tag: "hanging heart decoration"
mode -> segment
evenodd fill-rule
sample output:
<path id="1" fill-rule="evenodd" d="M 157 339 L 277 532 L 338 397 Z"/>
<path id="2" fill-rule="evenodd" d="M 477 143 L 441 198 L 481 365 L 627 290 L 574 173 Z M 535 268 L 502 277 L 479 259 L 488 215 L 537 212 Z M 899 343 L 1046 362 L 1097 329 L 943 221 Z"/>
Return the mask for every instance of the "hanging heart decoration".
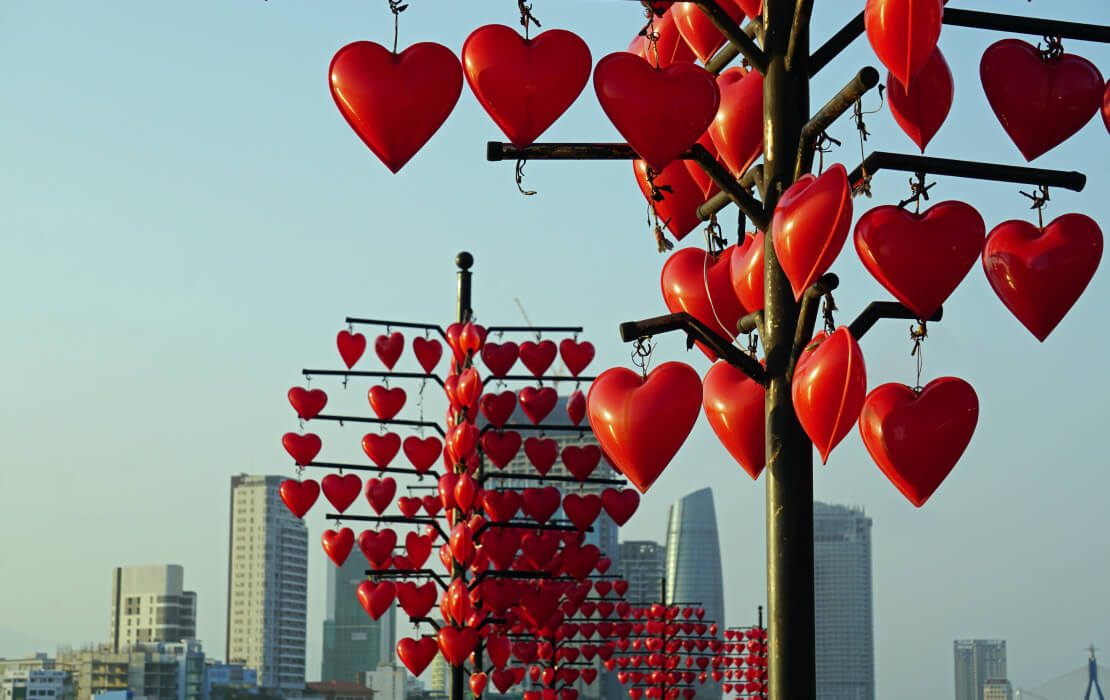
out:
<path id="1" fill-rule="evenodd" d="M 748 71 L 741 67 L 726 69 L 717 79 L 721 94 L 721 103 L 715 117 L 709 127 L 708 132 L 720 157 L 734 176 L 740 178 L 763 153 L 763 76 L 757 70 Z"/>
<path id="2" fill-rule="evenodd" d="M 504 469 L 519 452 L 522 442 L 520 434 L 514 431 L 497 432 L 489 431 L 482 435 L 480 440 L 483 452 L 498 469 Z"/>
<path id="3" fill-rule="evenodd" d="M 302 481 L 287 479 L 282 482 L 279 488 L 279 494 L 283 502 L 295 516 L 302 519 L 318 498 L 320 491 L 319 484 L 315 481 L 310 479 Z"/>
<path id="4" fill-rule="evenodd" d="M 765 388 L 747 376 L 742 371 L 726 362 L 716 362 L 706 374 L 703 380 L 703 407 L 709 423 L 717 437 L 736 461 L 753 479 L 757 479 L 765 465 Z"/>
<path id="5" fill-rule="evenodd" d="M 517 398 L 515 393 L 511 391 L 506 391 L 496 394 L 491 393 L 483 395 L 479 403 L 479 407 L 482 414 L 493 427 L 500 429 L 509 421 L 517 404 Z"/>
<path id="6" fill-rule="evenodd" d="M 561 456 L 562 462 L 569 473 L 581 482 L 585 482 L 600 463 L 601 457 L 601 449 L 595 445 L 588 445 L 581 447 L 569 445 L 562 449 Z"/>
<path id="7" fill-rule="evenodd" d="M 440 440 L 433 436 L 421 439 L 415 436 L 409 436 L 403 440 L 403 450 L 406 457 L 417 472 L 422 474 L 427 472 L 439 457 L 442 449 L 442 444 Z"/>
<path id="8" fill-rule="evenodd" d="M 397 485 L 395 480 L 391 477 L 385 477 L 381 479 L 373 478 L 367 480 L 365 494 L 367 500 L 377 514 L 381 515 L 392 502 L 396 492 Z"/>
<path id="9" fill-rule="evenodd" d="M 701 248 L 684 248 L 672 253 L 663 267 L 661 275 L 661 288 L 666 307 L 673 313 L 685 311 L 725 338 L 734 338 L 737 334 L 737 323 L 747 312 L 734 294 L 731 278 L 731 261 L 737 250 L 736 246 L 731 246 L 715 257 Z M 699 343 L 698 347 L 712 360 L 717 358 L 716 353 Z"/>
<path id="10" fill-rule="evenodd" d="M 864 12 L 864 25 L 868 38 L 877 57 L 902 84 L 906 85 L 921 71 L 936 47 L 941 31 L 944 5 L 943 0 L 868 0 Z"/>
<path id="11" fill-rule="evenodd" d="M 322 441 L 316 434 L 308 433 L 301 435 L 290 432 L 283 434 L 282 443 L 287 452 L 294 460 L 297 465 L 304 466 L 310 464 L 322 448 Z"/>
<path id="12" fill-rule="evenodd" d="M 686 43 L 702 63 L 707 63 L 726 41 L 725 37 L 716 27 L 705 13 L 693 2 L 677 2 L 672 5 L 671 9 L 676 27 Z M 718 0 L 718 4 L 734 22 L 741 23 L 744 17 L 744 11 L 735 0 Z"/>
<path id="13" fill-rule="evenodd" d="M 642 160 L 633 161 L 635 176 L 641 192 L 648 201 L 653 203 L 654 209 L 660 220 L 678 242 L 702 223 L 697 214 L 697 210 L 705 200 L 702 190 L 684 165 L 687 161 L 673 162 L 665 167 L 661 172 L 653 174 L 653 180 L 649 182 L 647 164 Z M 657 192 L 657 199 L 653 199 L 652 182 Z"/>
<path id="14" fill-rule="evenodd" d="M 446 625 L 439 629 L 437 636 L 440 650 L 444 657 L 453 666 L 463 666 L 466 660 L 475 649 L 479 640 L 478 632 L 474 629 L 469 627 L 460 628 Z"/>
<path id="15" fill-rule="evenodd" d="M 354 543 L 354 536 L 353 531 L 349 528 L 343 527 L 338 532 L 330 529 L 324 531 L 321 540 L 323 548 L 328 557 L 338 566 L 342 566 L 353 547 Z"/>
<path id="16" fill-rule="evenodd" d="M 806 289 L 830 268 L 843 247 L 851 227 L 852 213 L 851 189 L 845 168 L 840 164 L 834 164 L 820 176 L 806 174 L 785 191 L 780 198 L 773 215 L 772 234 L 774 249 L 784 272 L 790 282 L 796 300 L 800 300 Z"/>
<path id="17" fill-rule="evenodd" d="M 373 411 L 380 419 L 389 420 L 395 417 L 403 407 L 406 401 L 406 392 L 401 387 L 389 388 L 377 385 L 368 390 L 368 401 Z"/>
<path id="18" fill-rule="evenodd" d="M 383 434 L 368 433 L 364 436 L 361 444 L 365 453 L 376 466 L 383 468 L 387 467 L 401 449 L 401 438 L 395 433 L 390 432 Z"/>
<path id="19" fill-rule="evenodd" d="M 521 408 L 533 424 L 538 425 L 547 417 L 556 405 L 558 398 L 555 388 L 549 387 L 536 388 L 529 386 L 522 389 L 519 394 L 519 400 Z"/>
<path id="20" fill-rule="evenodd" d="M 603 490 L 601 496 L 603 508 L 612 520 L 619 526 L 623 526 L 631 517 L 638 507 L 640 500 L 639 494 L 635 490 L 629 489 L 616 489 L 611 487 Z"/>
<path id="21" fill-rule="evenodd" d="M 430 42 L 416 43 L 397 55 L 377 43 L 358 41 L 341 48 L 332 59 L 329 71 L 329 83 L 332 95 L 340 112 L 355 132 L 378 158 L 394 173 L 398 172 L 423 146 L 447 119 L 462 92 L 463 72 L 459 61 L 449 48 Z"/>
<path id="22" fill-rule="evenodd" d="M 576 389 L 568 398 L 566 408 L 568 417 L 573 425 L 579 425 L 585 416 L 586 410 L 586 401 L 585 396 L 581 391 Z"/>
<path id="23" fill-rule="evenodd" d="M 352 368 L 356 362 L 360 359 L 366 348 L 366 339 L 364 335 L 360 333 L 351 333 L 345 330 L 339 332 L 337 336 L 337 346 L 341 357 L 348 369 Z"/>
<path id="24" fill-rule="evenodd" d="M 655 42 L 648 40 L 645 34 L 638 35 L 629 46 L 629 52 L 641 57 L 651 65 L 663 68 L 677 62 L 693 63 L 696 57 L 677 29 L 672 8 L 668 8 L 662 15 L 653 19 L 654 32 L 658 37 Z"/>
<path id="25" fill-rule="evenodd" d="M 549 340 L 544 340 L 539 342 L 525 341 L 519 345 L 520 360 L 534 377 L 541 377 L 550 367 L 558 354 L 558 349 L 554 342 Z"/>
<path id="26" fill-rule="evenodd" d="M 362 606 L 372 619 L 377 620 L 391 607 L 395 597 L 396 591 L 394 584 L 390 581 L 381 581 L 376 583 L 369 581 L 363 581 L 356 589 L 357 598 Z"/>
<path id="27" fill-rule="evenodd" d="M 951 70 L 938 47 L 933 52 L 919 73 L 905 86 L 889 74 L 886 83 L 887 89 L 886 98 L 892 115 L 898 125 L 919 147 L 922 153 L 944 122 L 950 110 L 954 96 L 954 84 Z"/>
<path id="28" fill-rule="evenodd" d="M 393 550 L 397 542 L 397 536 L 395 531 L 387 528 L 379 532 L 371 530 L 366 530 L 360 533 L 357 540 L 357 544 L 372 568 L 383 569 L 388 567 L 392 559 Z"/>
<path id="29" fill-rule="evenodd" d="M 435 658 L 439 648 L 436 637 L 430 636 L 424 636 L 418 640 L 403 638 L 396 645 L 397 656 L 415 676 L 420 676 Z"/>
<path id="30" fill-rule="evenodd" d="M 290 403 L 294 408 L 299 417 L 304 420 L 309 420 L 317 416 L 327 404 L 328 396 L 322 389 L 307 390 L 301 387 L 293 387 L 288 392 L 287 396 Z"/>
<path id="31" fill-rule="evenodd" d="M 857 419 L 866 394 L 867 382 L 863 355 L 857 342 L 843 325 L 830 335 L 819 334 L 797 362 L 792 384 L 792 400 L 800 423 L 822 456 L 822 462 L 826 464 L 829 453 L 850 431 Z"/>
<path id="32" fill-rule="evenodd" d="M 569 338 L 559 342 L 559 352 L 564 364 L 573 377 L 578 377 L 583 370 L 587 367 L 594 357 L 595 351 L 593 344 L 587 341 L 579 342 Z"/>
<path id="33" fill-rule="evenodd" d="M 524 448 L 526 456 L 538 473 L 542 476 L 546 476 L 557 459 L 559 454 L 558 444 L 553 439 L 530 437 L 524 441 Z"/>
<path id="34" fill-rule="evenodd" d="M 326 498 L 336 509 L 340 514 L 347 510 L 357 499 L 362 489 L 362 482 L 359 476 L 354 474 L 339 475 L 335 474 L 327 474 L 321 481 L 322 491 Z"/>
<path id="35" fill-rule="evenodd" d="M 764 309 L 764 252 L 765 238 L 763 232 L 747 233 L 743 242 L 736 245 L 737 250 L 732 255 L 730 265 L 730 278 L 734 292 L 741 305 L 750 312 Z"/>
<path id="36" fill-rule="evenodd" d="M 970 442 L 977 423 L 979 405 L 976 393 L 968 383 L 955 377 L 942 377 L 929 383 L 918 393 L 906 385 L 890 383 L 879 386 L 867 396 L 860 414 L 859 425 L 863 442 L 877 465 L 906 498 L 917 507 L 922 507 L 951 471 Z"/>
<path id="37" fill-rule="evenodd" d="M 511 341 L 500 344 L 488 342 L 483 345 L 481 352 L 482 360 L 492 376 L 497 377 L 503 377 L 508 373 L 519 357 L 519 349 L 517 344 Z"/>
<path id="38" fill-rule="evenodd" d="M 375 352 L 386 368 L 392 370 L 399 358 L 404 348 L 404 336 L 399 332 L 394 332 L 389 335 L 379 335 L 375 341 Z"/>
<path id="39" fill-rule="evenodd" d="M 438 340 L 419 337 L 415 337 L 412 342 L 412 348 L 418 362 L 427 374 L 432 374 L 441 359 L 443 349 L 441 344 Z"/>

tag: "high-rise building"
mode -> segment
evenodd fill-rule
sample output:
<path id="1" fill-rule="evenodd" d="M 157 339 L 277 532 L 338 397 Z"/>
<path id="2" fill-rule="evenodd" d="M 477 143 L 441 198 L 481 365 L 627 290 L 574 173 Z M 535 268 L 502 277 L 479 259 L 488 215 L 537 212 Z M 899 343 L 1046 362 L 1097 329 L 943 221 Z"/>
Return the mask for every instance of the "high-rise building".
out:
<path id="1" fill-rule="evenodd" d="M 875 696 L 874 669 L 874 644 L 872 606 L 871 522 L 862 509 L 814 502 L 815 621 L 816 641 L 816 679 L 818 700 L 873 700 Z"/>
<path id="2" fill-rule="evenodd" d="M 666 547 L 654 541 L 635 540 L 620 542 L 620 568 L 621 576 L 629 585 L 625 598 L 631 604 L 637 606 L 649 605 L 660 601 L 661 589 L 660 584 L 666 574 Z"/>
<path id="3" fill-rule="evenodd" d="M 983 700 L 1013 700 L 1014 697 L 1012 685 L 1008 680 L 987 680 L 983 686 Z"/>
<path id="4" fill-rule="evenodd" d="M 183 567 L 179 565 L 152 565 L 114 568 L 112 576 L 111 625 L 110 634 L 111 644 L 113 652 L 126 652 L 132 645 L 161 642 L 179 642 L 196 638 L 196 615 L 197 597 L 195 592 L 183 590 Z"/>
<path id="5" fill-rule="evenodd" d="M 955 640 L 954 645 L 954 658 L 955 694 L 956 700 L 985 700 L 984 689 L 988 681 L 1007 680 L 1006 653 L 1006 642 L 1002 640 Z"/>
<path id="6" fill-rule="evenodd" d="M 307 526 L 284 505 L 279 496 L 281 476 L 250 476 L 244 474 L 231 477 L 227 633 L 227 662 L 258 670 L 258 684 L 269 691 L 296 697 L 304 694 L 307 585 Z"/>
<path id="7" fill-rule="evenodd" d="M 395 632 L 396 606 L 391 606 L 379 620 L 373 620 L 358 601 L 356 588 L 367 579 L 365 572 L 369 565 L 358 551 L 353 551 L 341 568 L 328 563 L 326 607 L 326 618 L 323 624 L 323 648 L 321 672 L 321 681 L 356 681 L 359 674 L 376 670 L 380 664 L 392 661 L 396 644 Z"/>

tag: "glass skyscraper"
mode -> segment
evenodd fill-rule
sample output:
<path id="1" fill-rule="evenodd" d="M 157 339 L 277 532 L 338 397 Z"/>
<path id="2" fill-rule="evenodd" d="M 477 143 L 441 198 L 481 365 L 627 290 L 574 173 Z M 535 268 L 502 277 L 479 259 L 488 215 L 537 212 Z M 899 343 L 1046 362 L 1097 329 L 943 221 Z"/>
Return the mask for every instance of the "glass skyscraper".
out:
<path id="1" fill-rule="evenodd" d="M 660 601 L 661 588 L 659 583 L 664 579 L 666 568 L 666 550 L 664 546 L 652 541 L 636 540 L 620 542 L 620 570 L 622 578 L 628 582 L 629 586 L 625 599 L 634 606 L 646 606 Z"/>
<path id="2" fill-rule="evenodd" d="M 395 623 L 397 606 L 393 606 L 378 620 L 373 620 L 357 600 L 357 588 L 367 577 L 368 562 L 355 547 L 341 568 L 328 559 L 326 610 L 326 618 L 323 624 L 323 650 L 321 668 L 321 681 L 357 681 L 359 673 L 373 671 L 383 662 L 390 662 L 394 656 L 396 643 Z"/>
<path id="3" fill-rule="evenodd" d="M 1005 681 L 1007 677 L 1006 642 L 1002 640 L 955 640 L 954 648 L 955 700 L 985 700 L 984 690 L 989 681 Z"/>

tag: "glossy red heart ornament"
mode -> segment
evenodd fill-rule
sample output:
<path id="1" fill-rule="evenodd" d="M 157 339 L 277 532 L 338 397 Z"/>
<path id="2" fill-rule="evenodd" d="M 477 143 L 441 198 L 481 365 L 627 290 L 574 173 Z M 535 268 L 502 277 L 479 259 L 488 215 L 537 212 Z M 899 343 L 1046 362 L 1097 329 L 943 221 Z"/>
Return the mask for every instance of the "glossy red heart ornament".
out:
<path id="1" fill-rule="evenodd" d="M 454 462 L 461 462 L 467 459 L 477 447 L 480 435 L 479 429 L 470 423 L 461 423 L 448 431 L 446 442 L 446 450 Z"/>
<path id="2" fill-rule="evenodd" d="M 540 475 L 544 476 L 549 472 L 559 455 L 558 444 L 552 439 L 548 438 L 542 439 L 534 437 L 530 437 L 524 440 L 524 448 L 526 456 Z"/>
<path id="3" fill-rule="evenodd" d="M 853 208 L 846 169 L 841 164 L 834 164 L 818 177 L 807 173 L 781 195 L 774 213 L 772 227 L 774 249 L 784 272 L 789 280 L 796 300 L 800 300 L 806 288 L 830 268 L 843 247 L 851 228 Z"/>
<path id="4" fill-rule="evenodd" d="M 668 9 L 662 16 L 653 18 L 653 32 L 659 36 L 657 42 L 649 42 L 644 35 L 637 36 L 629 46 L 629 52 L 644 58 L 652 66 L 666 67 L 676 62 L 694 63 L 696 57 L 677 29 L 672 8 Z"/>
<path id="5" fill-rule="evenodd" d="M 519 349 L 517 344 L 511 341 L 501 344 L 486 342 L 481 351 L 482 360 L 493 377 L 504 377 L 519 358 Z"/>
<path id="6" fill-rule="evenodd" d="M 521 495 L 523 512 L 538 523 L 543 524 L 558 510 L 561 499 L 561 494 L 557 488 L 550 486 L 542 488 L 525 488 Z"/>
<path id="7" fill-rule="evenodd" d="M 976 393 L 970 385 L 958 378 L 943 377 L 930 382 L 917 394 L 908 386 L 890 383 L 879 386 L 867 396 L 860 414 L 859 425 L 863 442 L 877 465 L 906 498 L 920 508 L 935 491 L 951 471 L 969 444 L 977 423 L 979 405 Z"/>
<path id="8" fill-rule="evenodd" d="M 716 27 L 705 13 L 694 2 L 676 2 L 671 8 L 676 27 L 687 44 L 702 63 L 707 63 L 726 41 L 725 37 Z M 718 4 L 736 23 L 742 23 L 744 16 L 743 9 L 733 0 L 718 0 Z"/>
<path id="9" fill-rule="evenodd" d="M 484 394 L 479 402 L 479 407 L 483 416 L 496 428 L 501 428 L 511 417 L 517 403 L 516 393 L 509 391 L 505 391 L 498 394 Z"/>
<path id="10" fill-rule="evenodd" d="M 1018 39 L 1005 39 L 992 45 L 984 52 L 980 65 L 980 78 L 989 103 L 1005 130 L 1027 161 L 1031 161 L 1064 141 L 1084 126 L 1101 108 L 1104 92 L 1104 81 L 1096 66 L 1082 57 L 1066 53 L 1057 58 L 1043 59 L 1037 48 Z"/>
<path id="11" fill-rule="evenodd" d="M 474 367 L 470 367 L 462 372 L 457 383 L 455 391 L 457 402 L 462 406 L 470 407 L 476 405 L 481 395 L 483 384 L 479 376 L 477 371 Z"/>
<path id="12" fill-rule="evenodd" d="M 386 420 L 394 418 L 403 407 L 406 401 L 406 393 L 401 387 L 388 388 L 377 385 L 368 390 L 368 401 L 375 414 L 381 419 Z"/>
<path id="13" fill-rule="evenodd" d="M 434 535 L 420 535 L 414 532 L 410 532 L 406 534 L 405 546 L 408 557 L 414 568 L 422 568 L 430 555 L 433 544 Z"/>
<path id="14" fill-rule="evenodd" d="M 474 629 L 469 627 L 459 628 L 447 625 L 439 630 L 437 636 L 441 653 L 448 662 L 455 666 L 462 666 L 470 655 L 475 649 L 479 640 L 479 633 Z"/>
<path id="15" fill-rule="evenodd" d="M 373 478 L 367 480 L 365 493 L 367 500 L 376 513 L 380 516 L 391 503 L 396 493 L 396 481 L 391 477 L 385 477 L 381 479 Z"/>
<path id="16" fill-rule="evenodd" d="M 618 469 L 643 493 L 651 486 L 681 447 L 696 421 L 701 406 L 701 382 L 697 372 L 687 365 L 676 362 L 666 362 L 653 369 L 645 380 L 640 374 L 624 368 L 607 369 L 592 383 L 587 400 L 589 423 L 602 448 Z"/>
<path id="17" fill-rule="evenodd" d="M 359 40 L 341 48 L 332 59 L 329 71 L 329 82 L 332 95 L 341 113 L 360 138 L 392 172 L 397 173 L 443 124 L 455 106 L 462 90 L 463 74 L 460 63 L 450 49 L 438 44 L 427 42 L 414 44 L 396 55 L 380 44 Z"/>
<path id="18" fill-rule="evenodd" d="M 563 497 L 563 510 L 567 517 L 578 530 L 585 531 L 592 525 L 601 512 L 602 504 L 600 497 L 595 494 L 582 495 L 571 493 Z"/>
<path id="19" fill-rule="evenodd" d="M 418 640 L 403 638 L 396 645 L 397 656 L 415 676 L 420 676 L 435 657 L 439 649 L 436 637 L 430 636 L 424 636 Z"/>
<path id="20" fill-rule="evenodd" d="M 512 669 L 505 669 L 503 670 L 493 670 L 490 674 L 491 680 L 495 688 L 502 694 L 506 694 L 512 686 L 516 684 L 516 675 Z"/>
<path id="21" fill-rule="evenodd" d="M 562 449 L 561 456 L 564 465 L 569 473 L 583 483 L 589 477 L 599 464 L 601 459 L 601 449 L 595 445 L 587 445 L 583 447 L 568 445 Z"/>
<path id="22" fill-rule="evenodd" d="M 877 207 L 865 213 L 857 223 L 854 235 L 855 248 L 864 265 L 876 280 L 922 320 L 930 318 L 967 275 L 982 251 L 986 233 L 983 219 L 973 207 L 960 201 L 940 202 L 919 214 L 891 205 Z"/>
<path id="23" fill-rule="evenodd" d="M 441 344 L 438 340 L 415 337 L 412 342 L 412 348 L 418 362 L 425 372 L 429 374 L 433 373 L 441 358 L 443 349 Z"/>
<path id="24" fill-rule="evenodd" d="M 516 455 L 520 449 L 522 442 L 520 434 L 514 431 L 507 431 L 503 433 L 489 431 L 482 435 L 481 442 L 483 453 L 496 466 L 501 469 L 508 465 Z"/>
<path id="25" fill-rule="evenodd" d="M 357 540 L 358 545 L 372 568 L 378 569 L 387 568 L 392 560 L 392 553 L 397 541 L 396 532 L 388 528 L 378 532 L 369 529 L 361 532 Z"/>
<path id="26" fill-rule="evenodd" d="M 765 465 L 765 388 L 751 379 L 737 368 L 725 362 L 717 362 L 706 374 L 703 381 L 703 407 L 709 423 L 717 437 L 736 461 L 753 479 L 757 479 Z"/>
<path id="27" fill-rule="evenodd" d="M 349 528 L 343 527 L 338 532 L 330 529 L 324 531 L 321 539 L 323 548 L 330 559 L 338 566 L 342 566 L 353 547 L 354 543 L 354 536 L 353 531 Z"/>
<path id="28" fill-rule="evenodd" d="M 541 377 L 550 367 L 557 355 L 558 349 L 553 341 L 545 340 L 538 343 L 526 341 L 519 345 L 520 360 L 534 377 Z"/>
<path id="29" fill-rule="evenodd" d="M 484 690 L 487 684 L 487 674 L 484 672 L 477 672 L 470 675 L 468 682 L 470 688 L 475 697 L 480 697 Z"/>
<path id="30" fill-rule="evenodd" d="M 639 494 L 633 489 L 616 489 L 611 487 L 603 490 L 601 496 L 603 508 L 612 520 L 619 526 L 624 525 L 636 511 L 640 501 Z"/>
<path id="31" fill-rule="evenodd" d="M 950 69 L 939 48 L 936 48 L 919 73 L 905 87 L 890 74 L 887 79 L 887 101 L 892 115 L 898 125 L 919 147 L 922 152 L 945 121 L 952 105 L 954 94 L 954 84 Z"/>
<path id="32" fill-rule="evenodd" d="M 415 436 L 411 436 L 404 439 L 403 444 L 403 450 L 406 457 L 415 469 L 420 473 L 425 473 L 431 468 L 439 457 L 442 449 L 442 444 L 440 440 L 433 436 L 422 439 Z"/>
<path id="33" fill-rule="evenodd" d="M 301 435 L 290 432 L 283 434 L 282 445 L 299 466 L 309 465 L 322 448 L 322 441 L 316 434 L 308 433 Z"/>
<path id="34" fill-rule="evenodd" d="M 374 464 L 379 467 L 388 467 L 401 448 L 401 439 L 395 432 L 381 434 L 369 433 L 363 436 L 362 447 L 365 453 Z"/>
<path id="35" fill-rule="evenodd" d="M 474 559 L 476 552 L 468 523 L 459 522 L 452 530 L 450 534 L 449 542 L 453 556 L 458 562 L 464 566 L 468 566 Z"/>
<path id="36" fill-rule="evenodd" d="M 581 391 L 576 389 L 568 398 L 566 408 L 569 420 L 575 425 L 579 425 L 585 416 L 586 410 L 586 403 L 585 396 Z"/>
<path id="37" fill-rule="evenodd" d="M 1091 219 L 1081 214 L 1066 214 L 1054 220 L 1041 230 L 1024 221 L 1011 220 L 1001 224 L 990 232 L 983 251 L 983 264 L 988 280 L 995 292 L 1011 312 L 1041 341 L 1048 336 L 1078 299 L 1095 273 L 1102 255 L 1103 239 L 1099 226 Z"/>
<path id="38" fill-rule="evenodd" d="M 904 86 L 920 72 L 936 47 L 941 31 L 944 4 L 942 0 L 868 0 L 864 12 L 865 29 L 873 50 L 879 59 Z"/>
<path id="39" fill-rule="evenodd" d="M 538 425 L 550 414 L 558 400 L 557 392 L 551 387 L 538 388 L 527 386 L 520 391 L 519 400 L 521 408 L 533 424 Z"/>
<path id="40" fill-rule="evenodd" d="M 404 336 L 399 332 L 394 332 L 389 335 L 379 335 L 375 341 L 375 352 L 384 365 L 389 369 L 393 369 L 403 350 L 404 346 Z"/>
<path id="41" fill-rule="evenodd" d="M 737 334 L 737 323 L 747 312 L 736 297 L 731 280 L 731 259 L 738 249 L 731 245 L 716 257 L 699 248 L 683 248 L 672 253 L 663 267 L 661 275 L 662 294 L 666 306 L 673 314 L 682 311 L 687 312 L 723 337 L 734 338 Z M 712 360 L 718 359 L 715 353 L 699 343 L 698 347 Z"/>
<path id="42" fill-rule="evenodd" d="M 459 474 L 454 490 L 454 496 L 456 505 L 464 514 L 469 512 L 474 504 L 477 496 L 479 487 L 476 481 L 468 474 Z M 477 528 L 472 525 L 472 530 Z"/>
<path id="43" fill-rule="evenodd" d="M 390 581 L 381 581 L 377 583 L 369 581 L 363 581 L 356 589 L 357 598 L 362 606 L 372 619 L 377 620 L 390 608 L 395 598 L 396 592 L 394 583 Z"/>
<path id="44" fill-rule="evenodd" d="M 593 344 L 587 341 L 579 342 L 569 338 L 559 342 L 559 352 L 564 364 L 573 377 L 577 377 L 587 367 L 594 357 L 595 351 Z"/>
<path id="45" fill-rule="evenodd" d="M 867 382 L 863 355 L 857 342 L 843 326 L 828 336 L 820 332 L 798 361 L 792 383 L 792 401 L 800 423 L 821 454 L 823 464 L 832 450 L 848 433 L 857 419 L 866 394 Z"/>
<path id="46" fill-rule="evenodd" d="M 301 387 L 293 387 L 288 391 L 287 396 L 290 403 L 294 408 L 299 417 L 305 420 L 309 420 L 317 416 L 327 404 L 328 396 L 322 389 L 307 390 Z"/>
<path id="47" fill-rule="evenodd" d="M 497 569 L 506 570 L 511 566 L 519 548 L 521 538 L 517 531 L 511 529 L 491 528 L 482 534 L 482 549 Z"/>
<path id="48" fill-rule="evenodd" d="M 436 604 L 438 592 L 435 582 L 430 581 L 421 586 L 411 582 L 397 583 L 397 600 L 406 613 L 412 617 L 424 617 Z"/>
<path id="49" fill-rule="evenodd" d="M 696 212 L 705 199 L 701 189 L 684 164 L 686 160 L 670 163 L 659 174 L 653 174 L 653 181 L 660 199 L 654 201 L 654 208 L 659 219 L 670 232 L 677 242 L 702 223 Z M 633 164 L 636 179 L 642 193 L 647 201 L 652 202 L 651 186 L 648 180 L 648 166 L 643 160 L 635 160 Z"/>
<path id="50" fill-rule="evenodd" d="M 705 131 L 719 108 L 720 94 L 713 76 L 702 68 L 690 63 L 675 63 L 659 70 L 640 57 L 623 52 L 608 55 L 599 61 L 594 71 L 594 85 L 600 104 L 612 123 L 637 153 L 655 170 L 661 170 L 694 144 Z"/>
<path id="51" fill-rule="evenodd" d="M 490 519 L 496 522 L 508 522 L 515 516 L 521 505 L 520 495 L 515 491 L 511 490 L 499 491 L 486 490 L 483 495 L 482 500 L 483 508 Z"/>
<path id="52" fill-rule="evenodd" d="M 337 347 L 342 358 L 348 369 L 352 368 L 356 362 L 360 359 L 365 350 L 366 344 L 366 339 L 364 335 L 360 333 L 351 333 L 345 330 L 339 332 L 337 336 Z"/>
<path id="53" fill-rule="evenodd" d="M 735 295 L 743 308 L 752 311 L 764 309 L 764 301 L 763 283 L 764 277 L 764 254 L 765 238 L 763 232 L 747 233 L 744 241 L 736 246 L 737 250 L 732 255 L 730 265 L 730 278 Z"/>
<path id="54" fill-rule="evenodd" d="M 709 134 L 721 159 L 735 177 L 741 177 L 763 153 L 763 76 L 757 71 L 747 71 L 739 66 L 725 70 L 717 79 L 721 94 L 720 106 L 708 130 Z"/>
<path id="55" fill-rule="evenodd" d="M 335 507 L 338 512 L 342 513 L 356 501 L 362 489 L 362 482 L 359 476 L 354 474 L 339 475 L 335 474 L 328 474 L 322 478 L 321 485 L 323 493 L 329 502 Z"/>
<path id="56" fill-rule="evenodd" d="M 478 101 L 510 141 L 517 147 L 529 145 L 563 114 L 577 98 L 589 80 L 593 60 L 586 43 L 572 32 L 557 29 L 544 32 L 527 40 L 514 29 L 501 25 L 486 25 L 472 32 L 463 45 L 461 56 L 466 78 Z"/>

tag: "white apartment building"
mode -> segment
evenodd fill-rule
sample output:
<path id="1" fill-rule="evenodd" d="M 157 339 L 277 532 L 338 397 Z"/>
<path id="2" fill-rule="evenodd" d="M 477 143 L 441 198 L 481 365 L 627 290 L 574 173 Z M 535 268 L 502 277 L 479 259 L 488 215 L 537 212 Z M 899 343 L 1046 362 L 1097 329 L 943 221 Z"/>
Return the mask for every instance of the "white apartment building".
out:
<path id="1" fill-rule="evenodd" d="M 62 697 L 66 679 L 69 674 L 65 671 L 55 670 L 33 669 L 35 670 L 14 670 L 6 672 L 0 680 L 0 700 L 55 700 Z"/>
<path id="2" fill-rule="evenodd" d="M 134 645 L 162 642 L 178 642 L 196 638 L 196 592 L 183 590 L 183 567 L 179 565 L 152 565 L 148 566 L 118 567 L 113 570 L 110 628 L 111 647 L 114 652 L 125 652 Z"/>

